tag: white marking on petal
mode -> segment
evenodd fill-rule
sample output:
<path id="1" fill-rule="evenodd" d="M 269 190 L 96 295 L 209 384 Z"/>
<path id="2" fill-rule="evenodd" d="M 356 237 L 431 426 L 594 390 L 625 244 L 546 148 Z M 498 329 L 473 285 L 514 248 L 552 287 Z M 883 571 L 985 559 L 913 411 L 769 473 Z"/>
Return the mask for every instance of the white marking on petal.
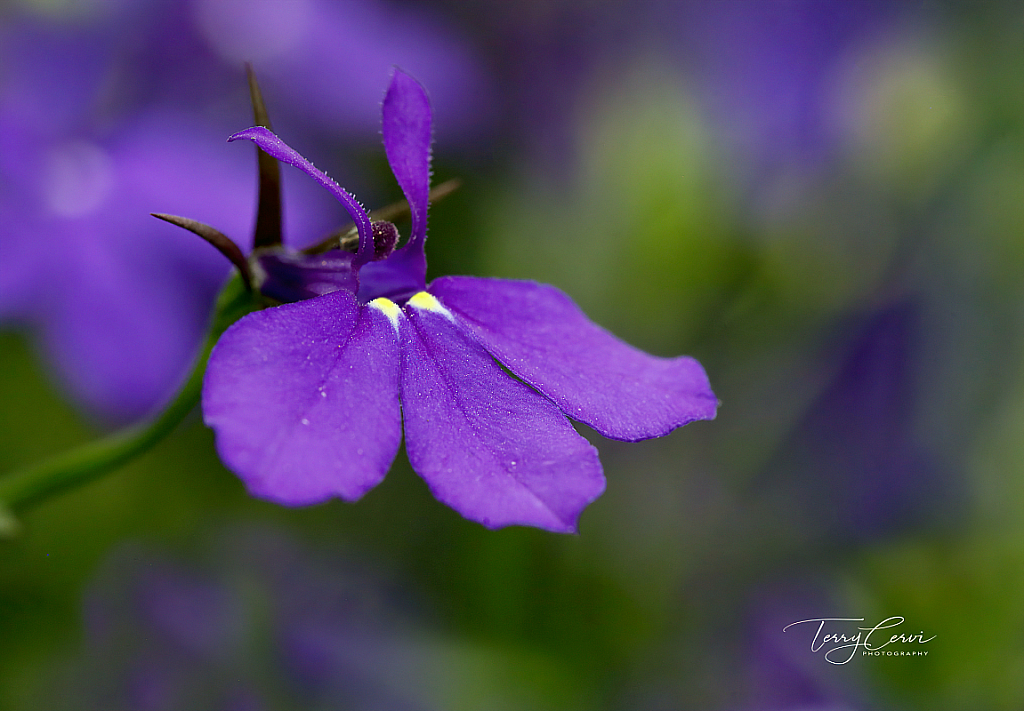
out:
<path id="1" fill-rule="evenodd" d="M 408 300 L 408 305 L 421 310 L 431 311 L 441 314 L 450 321 L 454 321 L 453 315 L 431 294 L 425 291 L 422 291 L 417 293 Z"/>
<path id="2" fill-rule="evenodd" d="M 399 333 L 399 319 L 402 315 L 401 308 L 392 301 L 384 297 L 379 297 L 369 302 L 367 305 L 380 311 L 389 319 L 396 333 Z"/>

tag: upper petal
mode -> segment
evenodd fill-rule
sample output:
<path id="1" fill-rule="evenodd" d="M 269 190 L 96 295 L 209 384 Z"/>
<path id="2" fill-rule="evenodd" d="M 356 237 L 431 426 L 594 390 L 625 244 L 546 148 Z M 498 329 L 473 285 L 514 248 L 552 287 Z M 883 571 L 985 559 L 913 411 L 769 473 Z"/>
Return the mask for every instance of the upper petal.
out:
<path id="1" fill-rule="evenodd" d="M 515 524 L 530 525 L 558 532 L 574 532 L 580 511 L 603 492 L 604 480 L 596 450 L 576 432 L 550 400 L 506 374 L 487 352 L 447 314 L 429 294 L 414 295 L 404 311 L 409 315 L 402 328 L 402 396 L 408 457 L 415 471 L 426 480 L 435 496 L 467 517 L 492 529 Z"/>
<path id="2" fill-rule="evenodd" d="M 224 334 L 211 354 L 203 390 L 204 421 L 217 432 L 217 447 L 223 461 L 242 478 L 251 494 L 288 505 L 312 504 L 335 496 L 354 501 L 384 478 L 401 440 L 397 337 L 388 316 L 378 309 L 359 306 L 353 294 L 345 290 L 253 313 L 238 321 Z"/>
<path id="3" fill-rule="evenodd" d="M 570 298 L 556 288 L 531 282 L 463 277 L 443 277 L 433 282 L 429 290 L 468 327 L 480 342 L 512 372 L 554 400 L 568 416 L 587 424 L 608 437 L 631 441 L 660 436 L 693 420 L 715 418 L 717 402 L 702 366 L 692 357 L 663 358 L 651 356 L 623 342 L 589 320 Z"/>
<path id="4" fill-rule="evenodd" d="M 388 162 L 410 206 L 412 231 L 408 247 L 421 249 L 425 238 L 429 193 L 432 128 L 432 110 L 425 90 L 415 79 L 399 69 L 395 69 L 382 105 L 382 135 Z"/>
<path id="5" fill-rule="evenodd" d="M 432 126 L 432 112 L 426 91 L 416 80 L 396 68 L 382 105 L 382 136 L 389 164 L 409 204 L 411 217 L 412 231 L 409 241 L 388 258 L 367 264 L 360 276 L 360 300 L 366 302 L 380 296 L 403 300 L 425 288 L 426 260 L 424 252 L 429 196 Z"/>

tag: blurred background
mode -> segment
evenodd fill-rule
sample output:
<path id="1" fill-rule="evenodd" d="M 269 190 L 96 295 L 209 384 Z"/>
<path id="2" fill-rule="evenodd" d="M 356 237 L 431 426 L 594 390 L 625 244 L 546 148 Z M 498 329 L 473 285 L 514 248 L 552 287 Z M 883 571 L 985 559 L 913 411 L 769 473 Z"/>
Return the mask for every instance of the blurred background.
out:
<path id="1" fill-rule="evenodd" d="M 815 0 L 428 2 L 368 0 L 3 0 L 0 15 L 0 473 L 77 445 L 159 409 L 187 371 L 227 265 L 207 244 L 147 215 L 154 211 L 182 214 L 214 225 L 243 244 L 251 238 L 256 178 L 252 148 L 223 140 L 251 123 L 242 62 L 254 62 L 276 132 L 373 208 L 399 198 L 379 143 L 379 104 L 394 64 L 426 85 L 435 109 L 434 182 L 459 176 L 464 187 L 431 209 L 429 277 L 452 273 L 541 280 L 566 290 L 592 319 L 649 353 L 698 357 L 722 403 L 717 418 L 641 444 L 621 444 L 584 431 L 601 451 L 608 491 L 583 513 L 578 537 L 521 528 L 487 531 L 434 500 L 401 454 L 386 480 L 361 501 L 290 510 L 251 498 L 219 460 L 197 413 L 145 456 L 109 476 L 28 510 L 20 536 L 0 543 L 0 709 L 415 709 L 1004 710 L 1024 708 L 1024 5 L 1013 0 L 966 3 Z M 897 631 L 929 637 L 926 657 L 864 657 L 837 666 L 810 649 L 813 630 L 785 625 L 818 617 L 863 618 L 869 626 L 895 615 L 907 620 Z M 344 220 L 341 208 L 296 171 L 284 170 L 287 240 L 310 244 Z"/>

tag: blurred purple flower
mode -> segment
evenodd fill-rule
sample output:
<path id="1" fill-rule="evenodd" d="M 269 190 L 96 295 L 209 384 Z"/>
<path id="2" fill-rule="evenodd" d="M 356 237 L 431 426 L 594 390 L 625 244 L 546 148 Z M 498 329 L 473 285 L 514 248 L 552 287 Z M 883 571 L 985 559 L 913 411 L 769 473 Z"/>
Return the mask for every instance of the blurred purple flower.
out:
<path id="1" fill-rule="evenodd" d="M 748 701 L 739 707 L 745 711 L 853 711 L 864 708 L 857 664 L 839 666 L 825 662 L 822 651 L 812 652 L 808 638 L 797 633 L 783 631 L 787 626 L 799 621 L 831 616 L 840 616 L 843 609 L 833 593 L 823 588 L 820 582 L 812 583 L 797 572 L 786 582 L 772 584 L 758 591 L 741 627 L 744 637 L 741 658 L 745 660 L 740 685 Z"/>
<path id="2" fill-rule="evenodd" d="M 338 5 L 317 0 L 288 3 L 248 3 L 228 27 L 223 21 L 232 4 L 223 0 L 184 3 L 148 0 L 140 3 L 114 2 L 89 7 L 81 16 L 58 22 L 12 12 L 0 29 L 0 202 L 5 228 L 0 244 L 0 320 L 32 329 L 68 392 L 95 414 L 112 423 L 143 417 L 171 396 L 195 354 L 226 267 L 211 250 L 154 222 L 148 213 L 158 210 L 187 213 L 242 235 L 253 212 L 251 158 L 219 150 L 228 120 L 221 112 L 225 93 L 241 91 L 241 62 L 228 47 L 264 60 L 268 83 L 288 97 L 283 113 L 299 126 L 316 126 L 319 109 L 346 120 L 340 128 L 364 127 L 372 118 L 351 112 L 397 57 L 435 79 L 449 113 L 470 134 L 487 105 L 487 85 L 460 39 L 416 12 L 392 12 L 373 0 Z M 327 219 L 305 183 L 296 191 L 286 183 L 293 212 L 286 213 L 287 232 L 310 235 L 328 231 Z M 315 107 L 296 99 L 311 82 L 323 103 Z M 288 43 L 258 44 L 269 27 Z"/>
<path id="3" fill-rule="evenodd" d="M 311 504 L 335 496 L 354 501 L 383 479 L 397 451 L 404 427 L 409 461 L 438 499 L 491 529 L 519 523 L 562 532 L 575 531 L 579 513 L 604 490 L 604 480 L 596 450 L 571 427 L 565 415 L 584 422 L 606 436 L 631 441 L 660 436 L 695 419 L 713 419 L 717 404 L 701 365 L 691 358 L 660 359 L 631 348 L 587 320 L 567 295 L 536 283 L 446 276 L 426 286 L 425 242 L 430 173 L 431 109 L 424 89 L 404 72 L 396 71 L 383 103 L 383 139 L 388 160 L 410 206 L 413 230 L 407 244 L 390 254 L 393 237 L 379 254 L 373 237 L 392 232 L 374 224 L 356 200 L 268 130 L 258 127 L 235 134 L 312 176 L 344 205 L 359 230 L 358 251 L 310 255 L 257 251 L 250 260 L 258 287 L 271 295 L 304 298 L 246 316 L 226 331 L 211 355 L 203 390 L 204 420 L 216 431 L 218 452 L 255 495 L 289 505 Z"/>
<path id="4" fill-rule="evenodd" d="M 493 91 L 464 40 L 454 31 L 421 10 L 374 0 L 338 3 L 327 0 L 295 0 L 285 3 L 266 0 L 198 0 L 193 3 L 194 20 L 200 33 L 223 60 L 233 67 L 249 61 L 255 64 L 264 83 L 275 88 L 284 100 L 274 114 L 292 123 L 313 123 L 336 137 L 339 131 L 363 133 L 375 126 L 377 118 L 371 108 L 379 101 L 379 80 L 396 64 L 415 74 L 432 86 L 433 101 L 443 117 L 446 130 L 463 143 L 469 135 L 480 135 L 494 100 Z"/>
<path id="5" fill-rule="evenodd" d="M 243 234 L 253 211 L 251 157 L 224 155 L 220 128 L 174 112 L 164 111 L 108 120 L 94 106 L 106 76 L 104 70 L 110 48 L 79 42 L 77 35 L 29 25 L 6 28 L 3 54 L 8 71 L 2 79 L 0 113 L 0 200 L 6 226 L 0 245 L 0 318 L 32 327 L 71 395 L 108 420 L 119 421 L 140 417 L 172 394 L 197 349 L 207 322 L 215 290 L 228 273 L 214 252 L 155 223 L 149 214 L 156 206 L 202 214 L 205 219 L 221 221 Z M 312 207 L 300 217 L 299 228 L 310 230 L 317 213 Z"/>
<path id="6" fill-rule="evenodd" d="M 893 19 L 899 4 L 888 0 L 864 0 L 860 2 L 821 2 L 817 0 L 782 0 L 766 3 L 725 0 L 669 5 L 678 16 L 665 26 L 677 28 L 686 41 L 675 46 L 694 66 L 698 91 L 728 141 L 745 154 L 757 169 L 770 171 L 779 167 L 816 168 L 832 156 L 840 128 L 834 108 L 836 82 L 852 58 L 853 51 Z"/>
<path id="7" fill-rule="evenodd" d="M 806 413 L 770 468 L 774 484 L 784 488 L 817 539 L 823 531 L 840 538 L 857 540 L 896 533 L 935 520 L 954 494 L 949 474 L 919 441 L 916 428 L 920 417 L 920 395 L 917 381 L 923 354 L 920 305 L 908 299 L 881 308 L 854 323 L 838 356 L 835 375 Z"/>
<path id="8" fill-rule="evenodd" d="M 155 205 L 198 211 L 242 229 L 252 211 L 250 161 L 223 158 L 209 129 L 172 114 L 145 118 L 121 127 L 114 136 L 100 138 L 76 133 L 42 137 L 16 172 L 3 170 L 4 189 L 5 232 L 0 249 L 0 313 L 7 320 L 34 325 L 47 353 L 72 395 L 102 415 L 115 421 L 139 417 L 170 395 L 192 357 L 204 331 L 214 291 L 227 272 L 213 254 L 152 223 L 147 213 Z M 192 175 L 196 159 L 210 167 L 202 176 Z"/>
<path id="9" fill-rule="evenodd" d="M 262 529 L 240 529 L 223 536 L 207 547 L 205 566 L 186 565 L 137 546 L 125 547 L 109 559 L 85 597 L 86 654 L 63 674 L 64 681 L 53 690 L 61 697 L 48 699 L 47 708 L 92 708 L 161 711 L 212 710 L 235 711 L 286 708 L 421 709 L 432 707 L 422 696 L 430 660 L 425 642 L 430 639 L 413 606 L 377 574 L 350 560 L 309 554 L 283 535 Z"/>

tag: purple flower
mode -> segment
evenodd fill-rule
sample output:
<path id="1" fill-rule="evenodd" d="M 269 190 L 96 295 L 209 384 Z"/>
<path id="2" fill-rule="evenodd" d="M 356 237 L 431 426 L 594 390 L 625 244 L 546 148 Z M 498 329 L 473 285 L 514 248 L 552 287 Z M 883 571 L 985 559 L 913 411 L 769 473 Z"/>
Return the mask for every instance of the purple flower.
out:
<path id="1" fill-rule="evenodd" d="M 943 465 L 917 433 L 922 408 L 919 381 L 924 351 L 923 310 L 915 298 L 903 298 L 850 320 L 842 329 L 853 333 L 833 356 L 835 374 L 810 407 L 769 467 L 771 479 L 794 505 L 817 541 L 836 539 L 861 543 L 875 538 L 899 534 L 946 519 L 958 497 L 949 466 Z"/>
<path id="2" fill-rule="evenodd" d="M 375 119 L 368 109 L 379 100 L 379 77 L 396 63 L 406 67 L 431 84 L 439 107 L 450 120 L 445 122 L 452 143 L 466 144 L 467 137 L 479 137 L 486 129 L 487 115 L 494 103 L 494 93 L 478 60 L 456 28 L 425 8 L 371 0 L 336 2 L 332 0 L 295 0 L 283 3 L 272 0 L 197 0 L 191 5 L 192 21 L 209 46 L 233 69 L 248 61 L 256 65 L 264 82 L 275 87 L 284 117 L 308 129 L 319 126 L 337 136 L 340 127 L 351 133 L 364 130 Z"/>
<path id="3" fill-rule="evenodd" d="M 596 450 L 570 426 L 566 414 L 611 438 L 634 441 L 659 436 L 693 420 L 714 418 L 717 403 L 701 365 L 692 358 L 659 359 L 629 347 L 589 321 L 568 297 L 552 287 L 530 282 L 447 276 L 426 285 L 425 239 L 429 193 L 432 112 L 424 89 L 407 74 L 396 70 L 383 103 L 383 140 L 388 161 L 409 205 L 412 227 L 409 242 L 393 252 L 394 228 L 388 223 L 374 223 L 355 199 L 264 127 L 253 127 L 231 137 L 248 139 L 279 160 L 300 168 L 335 195 L 354 220 L 359 236 L 357 251 L 307 255 L 273 249 L 256 251 L 249 259 L 254 283 L 262 293 L 290 302 L 245 316 L 225 333 L 211 355 L 203 389 L 204 420 L 216 431 L 220 457 L 243 479 L 252 494 L 287 505 L 313 504 L 335 496 L 354 501 L 382 480 L 396 454 L 404 428 L 408 458 L 438 499 L 491 529 L 518 523 L 560 532 L 574 532 L 580 511 L 604 491 L 604 479 Z"/>
<path id="4" fill-rule="evenodd" d="M 30 325 L 65 387 L 92 411 L 113 422 L 137 418 L 171 395 L 200 344 L 214 295 L 225 274 L 224 266 L 203 248 L 159 227 L 146 213 L 154 205 L 195 210 L 241 230 L 251 210 L 249 160 L 221 159 L 208 128 L 179 116 L 156 116 L 121 126 L 117 136 L 95 139 L 88 134 L 53 138 L 32 146 L 33 156 L 15 172 L 0 169 L 0 178 L 22 179 L 4 186 L 0 209 L 4 209 L 5 227 L 0 243 L 0 318 Z M 193 178 L 187 164 L 208 157 L 206 176 Z"/>
<path id="5" fill-rule="evenodd" d="M 84 596 L 84 647 L 62 670 L 59 664 L 36 707 L 50 709 L 99 709 L 235 711 L 269 709 L 423 709 L 444 707 L 436 699 L 436 649 L 452 643 L 436 635 L 412 589 L 386 571 L 359 561 L 357 555 L 310 551 L 283 532 L 244 525 L 201 540 L 201 556 L 187 560 L 136 544 L 124 545 L 107 558 Z"/>
<path id="6" fill-rule="evenodd" d="M 832 644 L 812 652 L 810 640 L 801 635 L 811 623 L 785 630 L 792 623 L 836 614 L 828 611 L 843 610 L 847 605 L 835 592 L 822 584 L 820 570 L 809 576 L 800 571 L 789 570 L 785 581 L 771 581 L 757 589 L 742 614 L 743 624 L 739 626 L 743 633 L 736 655 L 740 664 L 736 687 L 746 699 L 738 708 L 747 711 L 852 711 L 866 707 L 860 677 L 855 664 L 839 665 L 827 663 L 822 657 Z"/>
<path id="7" fill-rule="evenodd" d="M 823 165 L 833 155 L 840 130 L 834 119 L 834 86 L 855 48 L 883 30 L 897 15 L 901 4 L 883 0 L 866 0 L 856 3 L 825 3 L 812 0 L 794 0 L 770 3 L 725 2 L 672 5 L 663 25 L 671 31 L 675 49 L 688 55 L 717 129 L 762 170 L 807 169 Z"/>

